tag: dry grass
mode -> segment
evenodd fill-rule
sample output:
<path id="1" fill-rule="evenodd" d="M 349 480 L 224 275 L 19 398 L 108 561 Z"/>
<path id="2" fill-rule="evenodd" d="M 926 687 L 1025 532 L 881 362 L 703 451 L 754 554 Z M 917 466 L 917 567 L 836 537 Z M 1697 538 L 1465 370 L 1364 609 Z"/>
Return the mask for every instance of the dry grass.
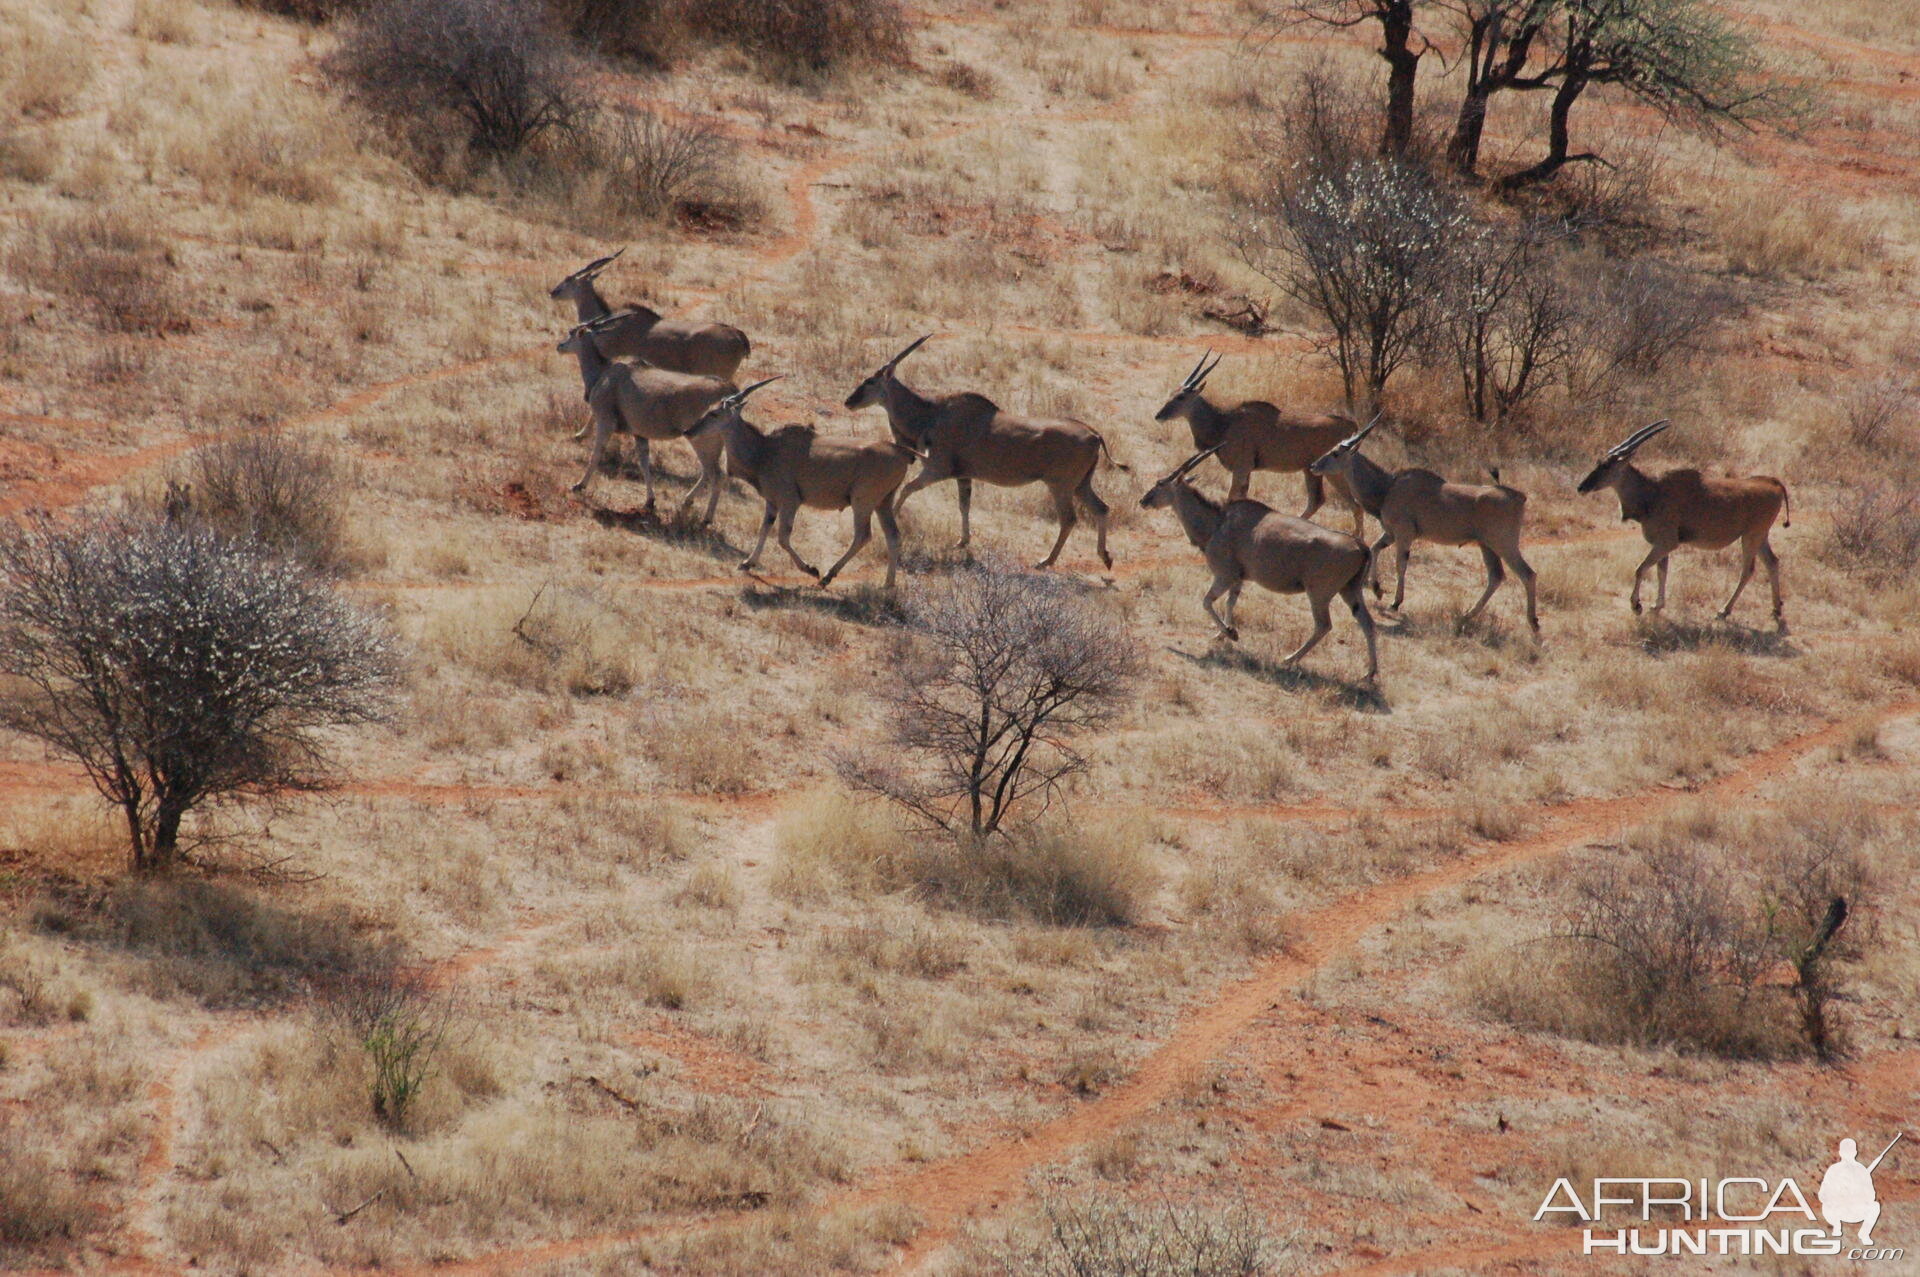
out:
<path id="1" fill-rule="evenodd" d="M 1753 185 L 1712 206 L 1712 227 L 1715 238 L 1726 253 L 1729 268 L 1740 274 L 1774 277 L 1820 278 L 1859 267 L 1876 257 L 1879 235 L 1876 225 L 1856 213 L 1830 206 L 1816 210 L 1778 199 L 1778 192 Z"/>
<path id="2" fill-rule="evenodd" d="M 819 1208 L 924 1162 L 1088 1109 L 1239 977 L 1314 967 L 1187 1088 L 1037 1176 L 1055 1192 L 1221 1201 L 1244 1179 L 1260 1215 L 1332 1254 L 1421 1247 L 1463 1184 L 1504 1203 L 1553 1161 L 1600 1167 L 1617 1153 L 1570 1136 L 1561 1076 L 1586 1075 L 1621 1128 L 1742 1173 L 1809 1156 L 1772 1072 L 1669 1049 L 1618 1014 L 1619 984 L 1547 944 L 1574 867 L 1686 851 L 1721 857 L 1741 883 L 1780 883 L 1796 846 L 1854 847 L 1867 955 L 1844 960 L 1836 1024 L 1871 1080 L 1908 1020 L 1913 904 L 1900 822 L 1859 837 L 1798 818 L 1843 793 L 1867 807 L 1911 799 L 1912 723 L 1866 717 L 1920 685 L 1914 587 L 1834 546 L 1862 489 L 1911 487 L 1902 362 L 1920 222 L 1835 168 L 1830 227 L 1798 212 L 1818 149 L 1767 142 L 1736 162 L 1672 134 L 1648 140 L 1671 176 L 1652 198 L 1698 206 L 1699 240 L 1610 239 L 1612 256 L 1682 255 L 1738 297 L 1705 364 L 1620 379 L 1602 410 L 1553 401 L 1523 428 L 1494 436 L 1454 420 L 1439 373 L 1405 383 L 1425 438 L 1381 453 L 1466 478 L 1495 462 L 1526 491 L 1547 638 L 1517 634 L 1511 585 L 1490 625 L 1454 632 L 1480 578 L 1472 550 L 1418 550 L 1405 615 L 1382 620 L 1383 697 L 1351 694 L 1361 654 L 1346 618 L 1297 672 L 1278 666 L 1308 621 L 1299 600 L 1247 592 L 1242 652 L 1211 645 L 1199 556 L 1137 497 L 1190 451 L 1187 433 L 1149 418 L 1205 344 L 1229 350 L 1213 389 L 1323 411 L 1339 393 L 1300 343 L 1313 321 L 1278 304 L 1257 351 L 1201 312 L 1261 286 L 1221 244 L 1244 136 L 1316 48 L 1116 37 L 1084 26 L 1227 28 L 1231 19 L 1152 0 L 1073 1 L 930 22 L 908 67 L 773 79 L 738 53 L 685 38 L 659 74 L 606 73 L 621 96 L 724 132 L 765 225 L 628 217 L 544 174 L 462 172 L 428 185 L 299 72 L 328 38 L 284 21 L 165 0 L 55 11 L 0 0 L 14 42 L 0 52 L 0 183 L 14 215 L 0 245 L 0 487 L 230 426 L 274 427 L 338 459 L 354 595 L 388 610 L 416 652 L 409 713 L 395 731 L 353 738 L 356 786 L 277 813 L 259 841 L 318 872 L 316 882 L 114 883 L 104 814 L 19 741 L 0 742 L 0 937 L 0 1140 L 35 1152 L 0 1190 L 6 1262 L 67 1265 L 134 1251 L 125 1204 L 155 1130 L 155 1061 L 173 1069 L 176 1173 L 159 1193 L 160 1251 L 227 1271 L 414 1264 L 755 1208 L 569 1262 L 582 1270 L 746 1273 L 877 1270 L 920 1226 L 907 1207 Z M 546 289 L 566 269 L 628 241 L 607 293 L 747 328 L 769 419 L 882 438 L 880 416 L 837 407 L 856 382 L 917 334 L 940 334 L 905 367 L 910 384 L 1092 423 L 1133 472 L 1100 469 L 1121 570 L 1095 572 L 1084 524 L 1065 560 L 1137 633 L 1146 675 L 1057 825 L 985 850 L 917 839 L 831 786 L 835 750 L 872 739 L 897 616 L 866 559 L 844 593 L 730 583 L 759 512 L 735 487 L 708 536 L 639 521 L 632 473 L 603 475 L 597 513 L 569 500 L 584 410 Z M 1679 555 L 1666 621 L 1635 623 L 1625 593 L 1643 547 L 1609 502 L 1569 491 L 1624 421 L 1677 420 L 1652 463 L 1777 473 L 1794 487 L 1796 526 L 1780 534 L 1793 636 L 1707 623 L 1733 582 L 1729 555 Z M 1412 899 L 1347 951 L 1300 919 L 1344 919 L 1383 884 L 1494 852 L 1532 855 L 1591 807 L 1552 807 L 1705 784 L 1762 750 L 1831 721 L 1861 724 L 1750 794 L 1783 810 L 1749 826 L 1747 793 L 1715 795 L 1723 816 Z M 399 1133 L 375 1115 L 365 1048 L 306 1005 L 311 983 L 391 948 L 441 976 L 458 1012 Z M 1034 493 L 978 487 L 978 552 L 1038 559 L 1052 528 Z M 909 573 L 950 573 L 959 519 L 949 486 L 907 508 Z M 1905 108 L 1885 101 L 1841 138 L 1901 167 Z M 810 559 L 844 546 L 845 520 L 821 515 L 796 532 Z M 1299 478 L 1260 474 L 1254 495 L 1293 514 Z M 1798 1053 L 1794 1018 L 1769 1014 L 1764 1053 Z M 691 481 L 685 447 L 666 446 L 667 488 Z M 1377 60 L 1358 47 L 1335 54 L 1370 86 Z M 1695 1079 L 1735 1098 L 1703 1117 Z M 123 487 L 155 489 L 165 467 L 141 465 Z"/>

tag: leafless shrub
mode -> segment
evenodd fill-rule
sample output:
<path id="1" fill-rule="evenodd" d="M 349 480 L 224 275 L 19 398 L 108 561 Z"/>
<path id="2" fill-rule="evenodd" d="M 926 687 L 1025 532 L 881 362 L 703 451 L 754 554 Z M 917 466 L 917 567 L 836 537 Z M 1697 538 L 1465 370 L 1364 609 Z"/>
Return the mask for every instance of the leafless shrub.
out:
<path id="1" fill-rule="evenodd" d="M 887 758 L 844 758 L 842 774 L 855 787 L 891 800 L 929 830 L 985 840 L 1015 819 L 1030 820 L 1049 809 L 1067 781 L 1087 768 L 1073 739 L 1105 723 L 1116 710 L 1137 669 L 1133 638 L 1115 619 L 1060 578 L 985 567 L 919 590 L 905 604 L 909 636 L 901 643 L 900 666 L 885 694 L 892 712 L 894 750 Z"/>
<path id="2" fill-rule="evenodd" d="M 998 92 L 998 82 L 991 73 L 971 64 L 955 60 L 944 63 L 935 74 L 936 81 L 943 86 L 977 100 L 991 100 Z"/>
<path id="3" fill-rule="evenodd" d="M 1041 1226 L 1032 1234 L 976 1249 L 971 1270 L 1001 1277 L 1213 1277 L 1260 1277 L 1277 1272 L 1278 1250 L 1250 1210 L 1243 1207 L 1222 1211 L 1174 1203 L 1140 1204 L 1114 1195 L 1076 1200 L 1053 1199 L 1043 1203 Z"/>
<path id="4" fill-rule="evenodd" d="M 569 46 L 549 29 L 537 0 L 380 0 L 357 18 L 328 64 L 328 72 L 404 135 L 432 150 L 450 125 L 464 133 L 468 147 L 481 156 L 495 158 L 517 155 L 538 139 L 575 132 L 592 112 L 583 70 Z"/>
<path id="5" fill-rule="evenodd" d="M 1851 381 L 1840 397 L 1849 441 L 1856 447 L 1867 450 L 1878 450 L 1888 441 L 1896 426 L 1920 424 L 1920 385 L 1906 378 L 1890 375 Z"/>
<path id="6" fill-rule="evenodd" d="M 184 331 L 192 325 L 174 280 L 174 264 L 170 250 L 142 223 L 119 209 L 98 207 L 52 223 L 14 248 L 11 265 L 14 274 L 51 293 L 84 305 L 106 331 L 160 333 Z"/>
<path id="7" fill-rule="evenodd" d="M 634 3 L 630 0 L 547 0 L 553 19 L 583 47 L 608 56 L 626 58 L 657 66 L 663 65 L 682 33 L 670 6 L 657 0 L 646 3 Z"/>
<path id="8" fill-rule="evenodd" d="M 1830 531 L 1835 557 L 1845 566 L 1876 575 L 1909 575 L 1920 563 L 1920 492 L 1868 481 L 1848 488 L 1840 496 Z"/>
<path id="9" fill-rule="evenodd" d="M 666 116 L 650 110 L 614 113 L 600 124 L 592 149 L 597 171 L 616 213 L 664 221 L 678 215 L 697 216 L 701 210 L 727 203 L 732 194 L 736 149 L 709 119 Z"/>
<path id="10" fill-rule="evenodd" d="M 1682 1043 L 1735 1055 L 1764 1053 L 1765 1041 L 1755 1036 L 1749 1009 L 1754 989 L 1771 960 L 1762 934 L 1747 913 L 1729 876 L 1703 852 L 1663 848 L 1630 861 L 1599 866 L 1577 881 L 1560 934 L 1588 949 L 1597 988 L 1612 1001 L 1626 1036 L 1651 1043 Z"/>
<path id="11" fill-rule="evenodd" d="M 348 566 L 347 524 L 338 499 L 346 478 L 333 453 L 277 431 L 246 435 L 198 449 L 172 470 L 159 512 L 204 527 L 234 542 L 250 542 L 323 575 L 337 575 Z"/>
<path id="12" fill-rule="evenodd" d="M 1847 1034 L 1831 1013 L 1848 995 L 1846 962 L 1857 959 L 1872 923 L 1850 919 L 1871 892 L 1863 850 L 1878 834 L 1877 819 L 1856 809 L 1803 804 L 1793 814 L 1720 830 L 1711 814 L 1679 822 L 1635 837 L 1634 851 L 1590 868 L 1566 888 L 1563 915 L 1555 930 L 1481 992 L 1484 1005 L 1504 1017 L 1595 1041 L 1671 1046 L 1736 1058 L 1772 1058 L 1810 1051 L 1824 1059 L 1844 1052 Z"/>
<path id="13" fill-rule="evenodd" d="M 385 717 L 397 663 L 391 640 L 375 619 L 340 600 L 298 568 L 189 524 L 97 516 L 59 524 L 42 517 L 9 530 L 0 541 L 0 675 L 13 680 L 0 699 L 0 721 L 78 760 L 100 792 L 125 814 L 135 868 L 165 870 L 181 858 L 181 823 L 189 812 L 212 803 L 318 787 L 327 753 L 318 731 Z"/>
<path id="14" fill-rule="evenodd" d="M 715 42 L 740 46 L 772 68 L 791 74 L 825 71 L 851 61 L 904 62 L 908 51 L 908 24 L 899 0 L 679 0 L 674 6 L 679 21 L 695 35 Z"/>
<path id="15" fill-rule="evenodd" d="M 94 1205 L 76 1188 L 72 1178 L 31 1147 L 34 1137 L 14 1128 L 11 1119 L 0 1116 L 0 1147 L 8 1151 L 0 1161 L 0 1256 L 4 1256 L 4 1248 L 42 1246 L 77 1237 L 90 1230 L 95 1216 Z"/>
<path id="16" fill-rule="evenodd" d="M 1569 381 L 1575 399 L 1606 398 L 1626 376 L 1650 376 L 1675 361 L 1699 353 L 1708 334 L 1732 308 L 1732 297 L 1698 273 L 1645 256 L 1615 263 L 1583 259 L 1570 265 L 1588 280 L 1575 328 L 1578 346 Z"/>
<path id="17" fill-rule="evenodd" d="M 1574 326 L 1580 310 L 1556 259 L 1553 231 L 1537 224 L 1516 228 L 1481 224 L 1462 228 L 1458 241 L 1446 247 L 1441 266 L 1440 315 L 1433 332 L 1435 344 L 1458 370 L 1464 407 L 1476 420 L 1507 419 L 1548 387 L 1573 354 Z"/>
<path id="18" fill-rule="evenodd" d="M 366 7 L 367 0 L 235 0 L 240 6 L 312 23 L 322 23 L 357 13 Z"/>

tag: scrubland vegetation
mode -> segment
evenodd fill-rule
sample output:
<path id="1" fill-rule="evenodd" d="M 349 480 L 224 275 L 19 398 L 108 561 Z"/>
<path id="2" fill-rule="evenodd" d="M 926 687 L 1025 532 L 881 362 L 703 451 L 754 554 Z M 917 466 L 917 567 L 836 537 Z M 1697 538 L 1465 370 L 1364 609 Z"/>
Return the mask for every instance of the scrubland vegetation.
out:
<path id="1" fill-rule="evenodd" d="M 1876 1146 L 1913 1113 L 1914 762 L 1920 761 L 1920 398 L 1911 338 L 1920 164 L 1919 43 L 1883 6 L 1714 8 L 1683 66 L 1662 47 L 1614 47 L 1618 71 L 1545 47 L 1556 85 L 1584 75 L 1557 163 L 1548 102 L 1454 59 L 1483 5 L 1416 5 L 1430 39 L 1396 117 L 1376 25 L 1326 26 L 1369 5 L 1179 6 L 1144 0 L 903 9 L 884 0 L 663 5 L 177 0 L 0 1 L 0 662 L 0 880 L 0 1265 L 281 1271 L 472 1261 L 528 1271 L 868 1272 L 911 1259 L 956 1272 L 1329 1272 L 1364 1263 L 1569 1270 L 1583 1261 L 1529 1215 L 1554 1175 L 1714 1172 L 1816 1178 L 1842 1130 Z M 761 504 L 734 484 L 710 529 L 662 525 L 620 461 L 574 501 L 586 415 L 554 283 L 623 243 L 606 294 L 746 329 L 763 418 L 881 439 L 881 414 L 838 407 L 879 361 L 929 331 L 908 380 L 1094 425 L 1127 471 L 1102 463 L 1115 569 L 1077 532 L 1054 576 L 1024 572 L 1055 527 L 1043 493 L 978 485 L 970 563 L 947 484 L 907 508 L 902 587 L 885 592 L 876 543 L 829 594 L 784 571 L 740 577 Z M 1211 643 L 1200 558 L 1139 495 L 1193 451 L 1185 425 L 1151 416 L 1208 346 L 1225 355 L 1209 395 L 1382 416 L 1369 455 L 1523 489 L 1544 635 L 1528 634 L 1511 583 L 1472 625 L 1456 624 L 1484 580 L 1472 549 L 1419 547 L 1403 613 L 1381 616 L 1379 689 L 1355 686 L 1359 635 L 1341 624 L 1301 667 L 1281 664 L 1308 624 L 1299 599 L 1246 592 L 1238 647 Z M 1794 631 L 1708 619 L 1734 581 L 1729 554 L 1678 553 L 1664 615 L 1633 618 L 1625 594 L 1645 547 L 1610 495 L 1572 492 L 1606 446 L 1660 416 L 1677 423 L 1640 461 L 1784 479 L 1793 527 L 1775 527 Z M 1701 115 L 1631 61 L 1759 95 Z M 844 515 L 817 515 L 795 533 L 811 560 L 845 546 Z M 1300 479 L 1256 472 L 1253 495 L 1292 514 Z M 669 494 L 695 479 L 678 444 L 655 454 Z M 1463 104 L 1480 92 L 1485 122 L 1464 149 Z"/>

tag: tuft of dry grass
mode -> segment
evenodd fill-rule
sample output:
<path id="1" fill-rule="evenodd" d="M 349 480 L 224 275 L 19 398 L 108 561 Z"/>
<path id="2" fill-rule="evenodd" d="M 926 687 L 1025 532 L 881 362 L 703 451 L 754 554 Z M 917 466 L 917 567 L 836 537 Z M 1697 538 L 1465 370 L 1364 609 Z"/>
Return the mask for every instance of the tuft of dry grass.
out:
<path id="1" fill-rule="evenodd" d="M 0 119 L 15 117 L 38 121 L 70 113 L 96 75 L 96 60 L 84 37 L 70 28 L 57 25 L 38 13 L 7 12 L 8 38 L 0 47 Z"/>
<path id="2" fill-rule="evenodd" d="M 1791 276 L 1821 278 L 1865 265 L 1879 252 L 1879 229 L 1859 215 L 1829 205 L 1814 209 L 1795 201 L 1779 199 L 1776 189 L 1752 186 L 1711 206 L 1712 231 L 1726 254 L 1729 267 L 1735 273 L 1776 278 Z"/>
<path id="3" fill-rule="evenodd" d="M 10 272 L 31 286 L 84 305 L 100 327 L 110 332 L 165 333 L 183 331 L 191 327 L 190 310 L 179 288 L 173 251 L 134 210 L 110 205 L 91 205 L 78 212 L 44 222 L 36 233 L 15 242 L 10 255 Z"/>

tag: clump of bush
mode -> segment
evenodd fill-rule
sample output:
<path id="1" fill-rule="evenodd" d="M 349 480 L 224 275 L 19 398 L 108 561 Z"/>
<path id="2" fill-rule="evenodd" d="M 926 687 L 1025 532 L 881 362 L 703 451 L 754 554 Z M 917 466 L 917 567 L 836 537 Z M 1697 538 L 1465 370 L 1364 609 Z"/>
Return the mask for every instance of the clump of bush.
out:
<path id="1" fill-rule="evenodd" d="M 1806 805 L 1793 818 L 1769 817 L 1736 830 L 1706 812 L 1636 836 L 1629 853 L 1589 866 L 1562 889 L 1559 919 L 1551 933 L 1478 976 L 1474 996 L 1483 1008 L 1510 1021 L 1596 1042 L 1670 1047 L 1733 1058 L 1834 1057 L 1846 1051 L 1846 1030 L 1832 1012 L 1845 999 L 1849 967 L 1872 925 L 1859 915 L 1871 884 L 1864 852 L 1881 830 L 1871 813 Z"/>
<path id="2" fill-rule="evenodd" d="M 380 0 L 355 17 L 327 65 L 329 74 L 424 154 L 443 154 L 448 139 L 457 139 L 483 160 L 519 155 L 536 142 L 563 139 L 586 126 L 594 108 L 585 65 L 569 42 L 552 28 L 538 0 Z"/>
<path id="3" fill-rule="evenodd" d="M 96 516 L 62 523 L 41 517 L 0 533 L 0 723 L 74 759 L 125 817 L 134 869 L 166 871 L 190 855 L 197 839 L 183 826 L 187 815 L 218 804 L 320 787 L 333 750 L 323 731 L 382 720 L 390 713 L 399 657 L 382 622 L 337 597 L 304 569 L 185 521 Z"/>
<path id="4" fill-rule="evenodd" d="M 1043 1203 L 1039 1219 L 996 1244 L 975 1245 L 968 1270 L 998 1277 L 1149 1277 L 1258 1277 L 1275 1272 L 1282 1246 L 1268 1237 L 1251 1211 L 1243 1207 L 1221 1210 L 1172 1202 L 1138 1203 L 1116 1196 L 1056 1199 Z"/>
<path id="5" fill-rule="evenodd" d="M 116 208 L 97 207 L 54 222 L 16 244 L 9 263 L 11 273 L 31 285 L 84 308 L 99 328 L 109 332 L 158 334 L 188 331 L 192 325 L 186 303 L 177 285 L 172 250 L 133 215 Z"/>
<path id="6" fill-rule="evenodd" d="M 230 541 L 252 544 L 322 575 L 335 576 L 345 572 L 351 558 L 347 521 L 339 498 L 350 478 L 332 452 L 284 433 L 271 431 L 243 435 L 198 449 L 172 468 L 163 491 L 141 500 L 151 513 L 212 531 Z"/>
<path id="7" fill-rule="evenodd" d="M 853 60 L 900 62 L 906 58 L 908 27 L 898 0 L 685 0 L 676 6 L 678 19 L 699 39 L 741 47 L 769 66 L 791 73 L 819 72 Z"/>

